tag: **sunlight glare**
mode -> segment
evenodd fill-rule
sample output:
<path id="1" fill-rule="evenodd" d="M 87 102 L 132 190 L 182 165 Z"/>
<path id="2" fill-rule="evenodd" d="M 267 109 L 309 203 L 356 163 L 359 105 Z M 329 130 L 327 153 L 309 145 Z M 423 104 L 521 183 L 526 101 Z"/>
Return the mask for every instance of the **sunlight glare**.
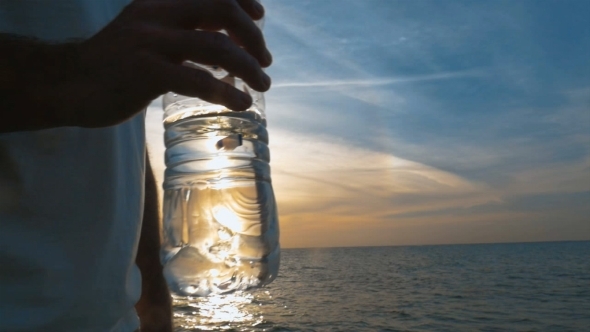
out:
<path id="1" fill-rule="evenodd" d="M 232 294 L 193 298 L 188 298 L 188 303 L 178 303 L 181 301 L 186 301 L 176 298 L 175 307 L 181 306 L 185 308 L 184 312 L 178 310 L 175 314 L 176 319 L 182 319 L 181 327 L 187 329 L 210 330 L 212 326 L 215 326 L 215 330 L 225 330 L 232 329 L 235 324 L 255 326 L 261 323 L 263 318 L 259 312 L 252 313 L 246 308 L 254 301 L 254 295 L 250 293 L 237 292 Z"/>
<path id="2" fill-rule="evenodd" d="M 213 215 L 217 222 L 231 230 L 232 232 L 236 233 L 240 231 L 242 226 L 239 218 L 236 214 L 226 207 L 221 205 L 218 205 L 213 208 Z"/>

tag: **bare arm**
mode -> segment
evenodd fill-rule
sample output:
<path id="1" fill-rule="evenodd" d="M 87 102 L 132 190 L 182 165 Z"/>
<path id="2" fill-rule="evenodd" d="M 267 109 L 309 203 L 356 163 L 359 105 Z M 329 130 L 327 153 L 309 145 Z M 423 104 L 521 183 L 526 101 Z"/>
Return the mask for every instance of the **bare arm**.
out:
<path id="1" fill-rule="evenodd" d="M 252 101 L 250 96 L 214 78 L 206 72 L 182 66 L 183 61 L 188 60 L 198 63 L 221 66 L 234 75 L 241 78 L 256 90 L 265 91 L 270 87 L 270 80 L 260 67 L 271 65 L 271 59 L 261 33 L 252 20 L 260 18 L 263 13 L 254 0 L 187 0 L 181 1 L 153 0 L 147 1 L 135 0 L 114 20 L 96 35 L 85 41 L 63 44 L 52 44 L 19 36 L 0 34 L 0 111 L 5 119 L 9 115 L 12 121 L 0 121 L 0 132 L 35 130 L 63 126 L 102 127 L 122 123 L 146 107 L 152 99 L 168 91 L 201 98 L 239 111 L 248 108 Z M 227 29 L 231 37 L 218 33 L 218 29 Z"/>
<path id="2" fill-rule="evenodd" d="M 159 257 L 160 244 L 159 229 L 159 216 L 157 186 L 148 158 L 146 158 L 145 202 L 143 222 L 136 263 L 141 271 L 142 279 L 142 294 L 140 300 L 136 305 L 136 309 L 141 322 L 141 332 L 147 332 L 154 331 L 163 332 L 172 331 L 172 319 L 171 298 L 162 271 L 162 267 Z"/>

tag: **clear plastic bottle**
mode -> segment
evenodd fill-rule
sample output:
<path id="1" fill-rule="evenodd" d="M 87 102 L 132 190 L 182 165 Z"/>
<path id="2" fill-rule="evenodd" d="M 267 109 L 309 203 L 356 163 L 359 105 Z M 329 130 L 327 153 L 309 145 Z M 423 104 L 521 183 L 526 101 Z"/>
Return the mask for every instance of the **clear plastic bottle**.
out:
<path id="1" fill-rule="evenodd" d="M 215 68 L 207 68 L 217 77 L 251 94 L 255 103 L 245 112 L 234 112 L 220 105 L 214 105 L 199 99 L 170 93 L 164 96 L 165 158 L 167 168 L 165 172 L 161 259 L 164 266 L 164 274 L 172 293 L 185 296 L 204 296 L 263 286 L 276 278 L 279 267 L 280 255 L 278 217 L 270 175 L 268 140 L 263 94 L 251 89 L 239 79 L 227 75 L 225 71 Z"/>

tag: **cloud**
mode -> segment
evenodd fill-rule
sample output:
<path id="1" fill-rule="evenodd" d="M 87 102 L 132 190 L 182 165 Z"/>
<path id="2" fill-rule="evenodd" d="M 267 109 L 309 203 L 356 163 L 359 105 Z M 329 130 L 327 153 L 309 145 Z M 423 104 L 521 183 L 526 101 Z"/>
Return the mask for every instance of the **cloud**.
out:
<path id="1" fill-rule="evenodd" d="M 506 180 L 488 184 L 490 177 L 474 180 L 418 162 L 398 157 L 391 153 L 360 147 L 347 140 L 326 134 L 303 134 L 293 128 L 273 127 L 271 122 L 270 132 L 273 183 L 280 211 L 283 245 L 287 247 L 330 245 L 334 246 L 464 242 L 489 242 L 520 238 L 507 230 L 517 231 L 521 239 L 534 235 L 539 239 L 544 238 L 539 231 L 532 231 L 523 226 L 534 227 L 549 217 L 541 217 L 533 204 L 541 194 L 574 193 L 590 190 L 590 158 L 576 162 L 546 163 L 537 166 L 503 171 Z M 160 183 L 163 175 L 163 129 L 161 123 L 162 112 L 157 101 L 148 109 L 147 133 L 153 165 Z M 584 231 L 579 224 L 571 223 L 577 219 L 575 211 L 567 211 L 567 204 L 559 200 L 550 211 L 542 212 L 548 215 L 568 217 L 569 228 L 556 232 L 562 239 L 574 233 L 583 237 Z M 480 162 L 479 168 L 489 165 L 503 165 L 502 159 L 483 159 L 472 151 L 465 154 Z M 503 151 L 521 156 L 527 153 L 527 146 L 517 147 Z M 469 229 L 484 229 L 487 235 L 470 233 Z M 423 153 L 429 153 L 429 146 L 421 146 Z M 529 150 L 531 155 L 539 154 L 537 150 Z M 512 219 L 516 224 L 505 224 Z M 548 220 L 543 229 L 549 229 Z M 451 232 L 444 227 L 450 227 L 455 230 Z M 398 142 L 389 142 L 395 147 Z M 494 153 L 495 158 L 502 154 Z"/>
<path id="2" fill-rule="evenodd" d="M 328 88 L 347 87 L 354 87 L 363 86 L 367 87 L 398 84 L 402 83 L 425 82 L 443 80 L 468 77 L 482 77 L 483 71 L 473 70 L 468 71 L 445 72 L 433 74 L 412 76 L 408 77 L 363 79 L 341 80 L 337 80 L 313 82 L 280 82 L 273 84 L 273 89 L 290 88 L 311 88 L 324 87 Z"/>
<path id="3" fill-rule="evenodd" d="M 390 229 L 395 227 L 396 219 L 389 216 L 397 214 L 438 209 L 453 209 L 473 206 L 499 200 L 499 198 L 484 185 L 467 180 L 459 176 L 389 154 L 377 152 L 352 146 L 328 136 L 315 135 L 303 137 L 296 132 L 274 129 L 271 133 L 271 147 L 273 182 L 283 222 L 287 228 L 297 232 L 307 229 L 326 230 L 345 227 L 352 228 L 376 227 L 378 230 L 385 219 Z M 288 241 L 292 246 L 295 242 L 290 234 Z M 297 227 L 289 224 L 296 223 Z"/>
<path id="4" fill-rule="evenodd" d="M 268 1 L 266 35 L 276 61 L 268 71 L 275 81 L 267 96 L 273 179 L 281 215 L 283 243 L 288 246 L 306 246 L 510 241 L 590 238 L 590 228 L 583 223 L 589 209 L 583 207 L 584 193 L 590 191 L 590 85 L 587 59 L 588 41 L 583 32 L 586 11 L 548 3 L 518 2 L 364 1 Z M 164 172 L 161 115 L 155 103 L 148 113 L 148 139 L 157 174 Z M 550 209 L 540 208 L 545 202 Z"/>

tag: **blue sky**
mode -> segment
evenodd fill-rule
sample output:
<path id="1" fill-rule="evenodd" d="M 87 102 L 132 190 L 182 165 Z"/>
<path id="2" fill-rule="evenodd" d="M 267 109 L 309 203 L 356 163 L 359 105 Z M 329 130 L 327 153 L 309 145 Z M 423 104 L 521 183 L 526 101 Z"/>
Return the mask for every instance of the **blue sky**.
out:
<path id="1" fill-rule="evenodd" d="M 509 1 L 279 0 L 266 0 L 265 36 L 276 61 L 268 71 L 273 79 L 273 88 L 266 94 L 274 185 L 281 216 L 282 244 L 289 247 L 425 244 L 590 239 L 590 14 L 590 1 Z M 156 168 L 161 170 L 161 111 L 156 101 L 148 112 L 148 138 Z"/>

